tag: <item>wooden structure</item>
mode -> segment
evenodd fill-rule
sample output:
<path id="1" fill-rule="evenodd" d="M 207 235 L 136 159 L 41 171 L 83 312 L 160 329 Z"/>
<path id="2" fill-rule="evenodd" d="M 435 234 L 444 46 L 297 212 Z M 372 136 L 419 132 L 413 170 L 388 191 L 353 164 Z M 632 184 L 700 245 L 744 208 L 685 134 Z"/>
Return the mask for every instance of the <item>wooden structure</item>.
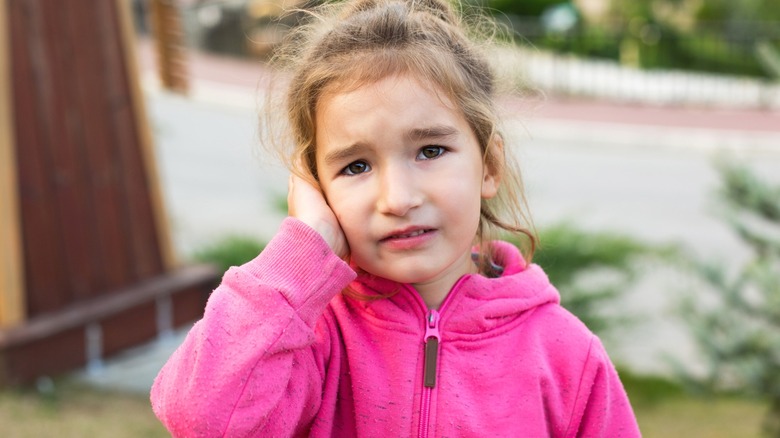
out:
<path id="1" fill-rule="evenodd" d="M 200 316 L 207 296 L 214 284 L 217 273 L 209 266 L 175 267 L 154 162 L 154 156 L 135 65 L 128 1 L 124 0 L 0 0 L 0 243 L 0 383 L 18 383 L 76 368 L 148 340 Z"/>
<path id="2" fill-rule="evenodd" d="M 151 20 L 155 38 L 160 80 L 163 87 L 168 90 L 185 95 L 189 88 L 187 76 L 183 43 L 184 38 L 177 0 L 151 0 Z"/>

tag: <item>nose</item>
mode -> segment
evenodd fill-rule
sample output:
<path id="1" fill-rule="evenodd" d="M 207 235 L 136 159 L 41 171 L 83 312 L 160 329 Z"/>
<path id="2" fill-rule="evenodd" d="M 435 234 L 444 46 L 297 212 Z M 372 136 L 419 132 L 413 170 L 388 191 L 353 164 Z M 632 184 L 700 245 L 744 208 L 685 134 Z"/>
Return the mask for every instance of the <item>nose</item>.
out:
<path id="1" fill-rule="evenodd" d="M 409 211 L 422 204 L 424 198 L 422 193 L 419 189 L 418 181 L 413 172 L 401 165 L 387 166 L 381 173 L 379 180 L 379 192 L 377 202 L 377 210 L 383 214 L 398 216 L 405 216 Z"/>

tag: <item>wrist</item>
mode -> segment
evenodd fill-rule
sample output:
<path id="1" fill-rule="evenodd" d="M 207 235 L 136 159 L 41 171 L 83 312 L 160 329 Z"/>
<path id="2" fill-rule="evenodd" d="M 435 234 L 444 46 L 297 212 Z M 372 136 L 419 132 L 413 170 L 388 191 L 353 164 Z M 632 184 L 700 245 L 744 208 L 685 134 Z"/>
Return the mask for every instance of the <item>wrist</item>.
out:
<path id="1" fill-rule="evenodd" d="M 318 218 L 296 218 L 316 232 L 325 242 L 334 253 L 341 258 L 345 257 L 347 252 L 341 234 L 342 234 L 340 229 L 336 230 L 332 224 L 326 220 Z"/>

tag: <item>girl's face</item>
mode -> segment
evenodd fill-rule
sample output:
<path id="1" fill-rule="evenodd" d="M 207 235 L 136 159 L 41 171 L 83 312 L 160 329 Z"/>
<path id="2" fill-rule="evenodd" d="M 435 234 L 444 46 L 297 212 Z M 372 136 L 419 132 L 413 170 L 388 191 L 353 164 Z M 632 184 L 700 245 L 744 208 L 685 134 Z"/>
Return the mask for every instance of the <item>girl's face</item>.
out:
<path id="1" fill-rule="evenodd" d="M 316 110 L 316 163 L 322 189 L 346 236 L 353 262 L 362 269 L 377 276 L 413 285 L 429 305 L 438 305 L 460 276 L 477 271 L 469 253 L 479 224 L 481 199 L 495 196 L 499 181 L 483 163 L 481 150 L 470 126 L 454 104 L 431 86 L 426 86 L 409 74 L 390 77 L 348 92 L 327 94 L 321 98 Z"/>

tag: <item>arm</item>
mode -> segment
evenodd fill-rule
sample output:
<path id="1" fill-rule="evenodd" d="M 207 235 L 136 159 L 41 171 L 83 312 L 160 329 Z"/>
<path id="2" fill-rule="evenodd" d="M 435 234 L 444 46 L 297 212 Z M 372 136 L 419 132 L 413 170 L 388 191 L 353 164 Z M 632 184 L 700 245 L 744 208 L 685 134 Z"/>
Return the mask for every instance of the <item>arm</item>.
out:
<path id="1" fill-rule="evenodd" d="M 641 437 L 639 429 L 629 400 L 616 371 L 599 339 L 594 337 L 591 343 L 587 361 L 581 379 L 574 407 L 574 413 L 566 436 L 577 437 Z"/>
<path id="2" fill-rule="evenodd" d="M 291 435 L 298 427 L 309 423 L 319 408 L 324 372 L 323 364 L 329 353 L 328 335 L 321 317 L 329 300 L 343 289 L 356 276 L 347 264 L 337 257 L 316 231 L 296 219 L 286 219 L 276 236 L 256 259 L 240 267 L 229 270 L 209 300 L 202 320 L 195 325 L 180 348 L 174 353 L 156 379 L 151 394 L 154 411 L 174 436 L 245 436 L 261 431 L 277 435 Z"/>

